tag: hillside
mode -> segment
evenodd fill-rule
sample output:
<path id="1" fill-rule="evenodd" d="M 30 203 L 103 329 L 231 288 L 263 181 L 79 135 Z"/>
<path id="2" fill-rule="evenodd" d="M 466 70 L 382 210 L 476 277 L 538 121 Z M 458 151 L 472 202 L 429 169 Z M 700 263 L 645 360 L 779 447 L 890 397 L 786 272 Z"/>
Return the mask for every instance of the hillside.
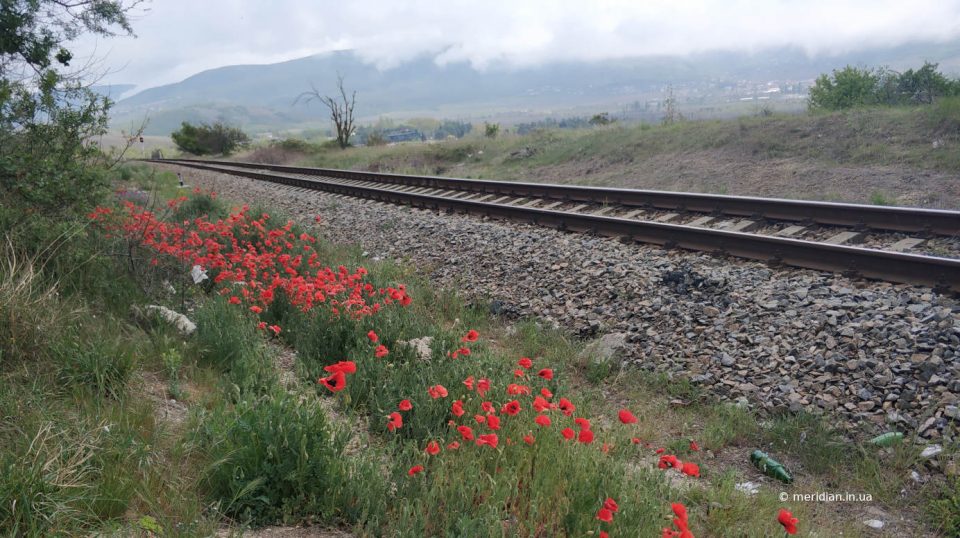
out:
<path id="1" fill-rule="evenodd" d="M 851 112 L 815 115 L 752 117 L 731 120 L 689 121 L 667 126 L 617 126 L 571 130 L 544 130 L 524 137 L 509 133 L 492 140 L 476 135 L 460 140 L 426 144 L 412 143 L 391 146 L 317 150 L 313 153 L 281 156 L 276 150 L 260 149 L 236 159 L 281 159 L 315 166 L 467 177 L 585 184 L 686 191 L 953 208 L 960 208 L 960 152 L 960 101 L 945 100 L 932 107 L 860 110 Z"/>
<path id="2" fill-rule="evenodd" d="M 960 41 L 944 43 L 920 43 L 839 55 L 810 56 L 798 48 L 769 49 L 753 53 L 713 52 L 684 56 L 637 57 L 593 62 L 568 62 L 529 67 L 493 65 L 480 72 L 464 62 L 439 65 L 428 55 L 390 69 L 380 70 L 349 51 L 335 52 L 267 65 L 235 65 L 204 71 L 174 84 L 147 89 L 120 101 L 112 112 L 112 125 L 122 126 L 149 116 L 148 134 L 168 134 L 183 121 L 211 121 L 223 119 L 253 132 L 328 127 L 321 106 L 294 105 L 295 98 L 313 84 L 322 91 L 333 90 L 338 73 L 344 76 L 348 87 L 358 92 L 357 115 L 367 121 L 381 115 L 490 118 L 508 122 L 560 112 L 584 114 L 601 110 L 619 111 L 647 121 L 659 119 L 659 109 L 648 106 L 664 98 L 666 86 L 671 85 L 683 110 L 693 116 L 731 114 L 725 107 L 775 87 L 779 90 L 772 97 L 793 108 L 805 95 L 805 85 L 819 74 L 848 64 L 885 65 L 896 68 L 918 65 L 925 60 L 940 62 L 945 73 L 960 72 Z"/>

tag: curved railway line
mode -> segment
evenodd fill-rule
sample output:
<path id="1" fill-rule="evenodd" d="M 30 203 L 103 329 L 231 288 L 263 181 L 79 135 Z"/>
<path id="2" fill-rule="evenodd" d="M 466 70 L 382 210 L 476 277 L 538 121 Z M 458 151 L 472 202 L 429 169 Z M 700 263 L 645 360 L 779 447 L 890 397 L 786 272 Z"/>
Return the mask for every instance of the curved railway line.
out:
<path id="1" fill-rule="evenodd" d="M 421 208 L 473 214 L 532 223 L 572 231 L 616 237 L 626 242 L 642 242 L 764 261 L 770 263 L 835 272 L 900 283 L 919 284 L 960 293 L 960 259 L 941 255 L 960 256 L 960 212 L 952 211 L 702 194 L 420 176 L 205 160 L 162 160 L 154 161 L 231 174 L 308 190 L 316 190 Z"/>

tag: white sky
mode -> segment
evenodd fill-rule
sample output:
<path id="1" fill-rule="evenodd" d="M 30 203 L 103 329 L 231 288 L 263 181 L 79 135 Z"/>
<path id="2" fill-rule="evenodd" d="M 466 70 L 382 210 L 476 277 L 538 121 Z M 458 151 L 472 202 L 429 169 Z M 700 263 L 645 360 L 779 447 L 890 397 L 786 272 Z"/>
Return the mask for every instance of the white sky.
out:
<path id="1" fill-rule="evenodd" d="M 139 89 L 173 82 L 212 67 L 246 63 L 271 63 L 338 49 L 354 49 L 367 61 L 385 69 L 396 66 L 419 54 L 431 54 L 438 63 L 467 61 L 480 70 L 492 64 L 529 65 L 555 60 L 584 60 L 653 54 L 679 54 L 718 49 L 751 51 L 773 46 L 796 45 L 812 54 L 847 52 L 875 46 L 894 46 L 913 40 L 943 41 L 960 37 L 960 0 L 477 0 L 154 0 L 135 12 L 133 23 L 137 38 L 86 39 L 74 47 L 80 58 L 93 54 L 100 59 L 101 70 L 109 71 L 103 83 L 136 83 Z"/>

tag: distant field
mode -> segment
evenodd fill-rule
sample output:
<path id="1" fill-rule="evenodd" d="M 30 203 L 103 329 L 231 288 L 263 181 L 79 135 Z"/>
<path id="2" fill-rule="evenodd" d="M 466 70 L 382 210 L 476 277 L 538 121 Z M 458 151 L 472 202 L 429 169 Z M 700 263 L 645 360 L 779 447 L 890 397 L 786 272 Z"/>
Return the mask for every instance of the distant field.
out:
<path id="1" fill-rule="evenodd" d="M 614 126 L 575 130 L 549 130 L 521 136 L 506 132 L 494 140 L 475 135 L 463 139 L 432 143 L 409 143 L 391 146 L 350 148 L 346 150 L 316 148 L 306 153 L 285 153 L 260 149 L 235 158 L 277 160 L 316 166 L 465 177 L 619 186 L 672 190 L 947 208 L 960 208 L 960 100 L 945 100 L 931 107 L 872 109 L 832 114 L 755 116 L 730 120 L 688 121 L 670 125 Z"/>
<path id="2" fill-rule="evenodd" d="M 152 136 L 148 135 L 143 137 L 144 141 L 143 144 L 137 142 L 132 145 L 127 152 L 127 158 L 134 158 L 149 157 L 151 153 L 154 149 L 159 149 L 163 151 L 165 155 L 171 154 L 175 151 L 175 147 L 169 136 Z M 112 148 L 121 149 L 127 145 L 127 137 L 116 133 L 110 133 L 100 138 L 99 141 L 101 147 L 108 150 Z"/>

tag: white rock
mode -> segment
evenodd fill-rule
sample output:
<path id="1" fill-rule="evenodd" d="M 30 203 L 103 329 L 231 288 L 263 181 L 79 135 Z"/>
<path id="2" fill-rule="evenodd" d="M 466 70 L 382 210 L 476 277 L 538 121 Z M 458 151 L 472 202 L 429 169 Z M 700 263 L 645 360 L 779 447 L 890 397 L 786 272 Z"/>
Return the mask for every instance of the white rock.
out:
<path id="1" fill-rule="evenodd" d="M 398 344 L 412 347 L 415 351 L 419 359 L 429 361 L 432 356 L 432 350 L 431 346 L 434 338 L 430 336 L 425 336 L 420 338 L 412 339 L 408 341 L 399 341 Z"/>
<path id="2" fill-rule="evenodd" d="M 155 305 L 147 305 L 145 310 L 157 312 L 159 316 L 176 327 L 179 332 L 185 336 L 188 336 L 196 330 L 196 324 L 183 315 L 163 306 Z"/>
<path id="3" fill-rule="evenodd" d="M 940 454 L 943 450 L 941 445 L 937 444 L 933 444 L 928 446 L 921 452 L 920 456 L 926 459 L 930 459 Z"/>
<path id="4" fill-rule="evenodd" d="M 875 519 L 870 519 L 863 522 L 866 526 L 878 530 L 883 528 L 885 524 L 883 521 Z"/>
<path id="5" fill-rule="evenodd" d="M 759 491 L 759 485 L 751 481 L 744 482 L 735 484 L 735 489 L 744 493 L 748 495 L 756 495 Z"/>

